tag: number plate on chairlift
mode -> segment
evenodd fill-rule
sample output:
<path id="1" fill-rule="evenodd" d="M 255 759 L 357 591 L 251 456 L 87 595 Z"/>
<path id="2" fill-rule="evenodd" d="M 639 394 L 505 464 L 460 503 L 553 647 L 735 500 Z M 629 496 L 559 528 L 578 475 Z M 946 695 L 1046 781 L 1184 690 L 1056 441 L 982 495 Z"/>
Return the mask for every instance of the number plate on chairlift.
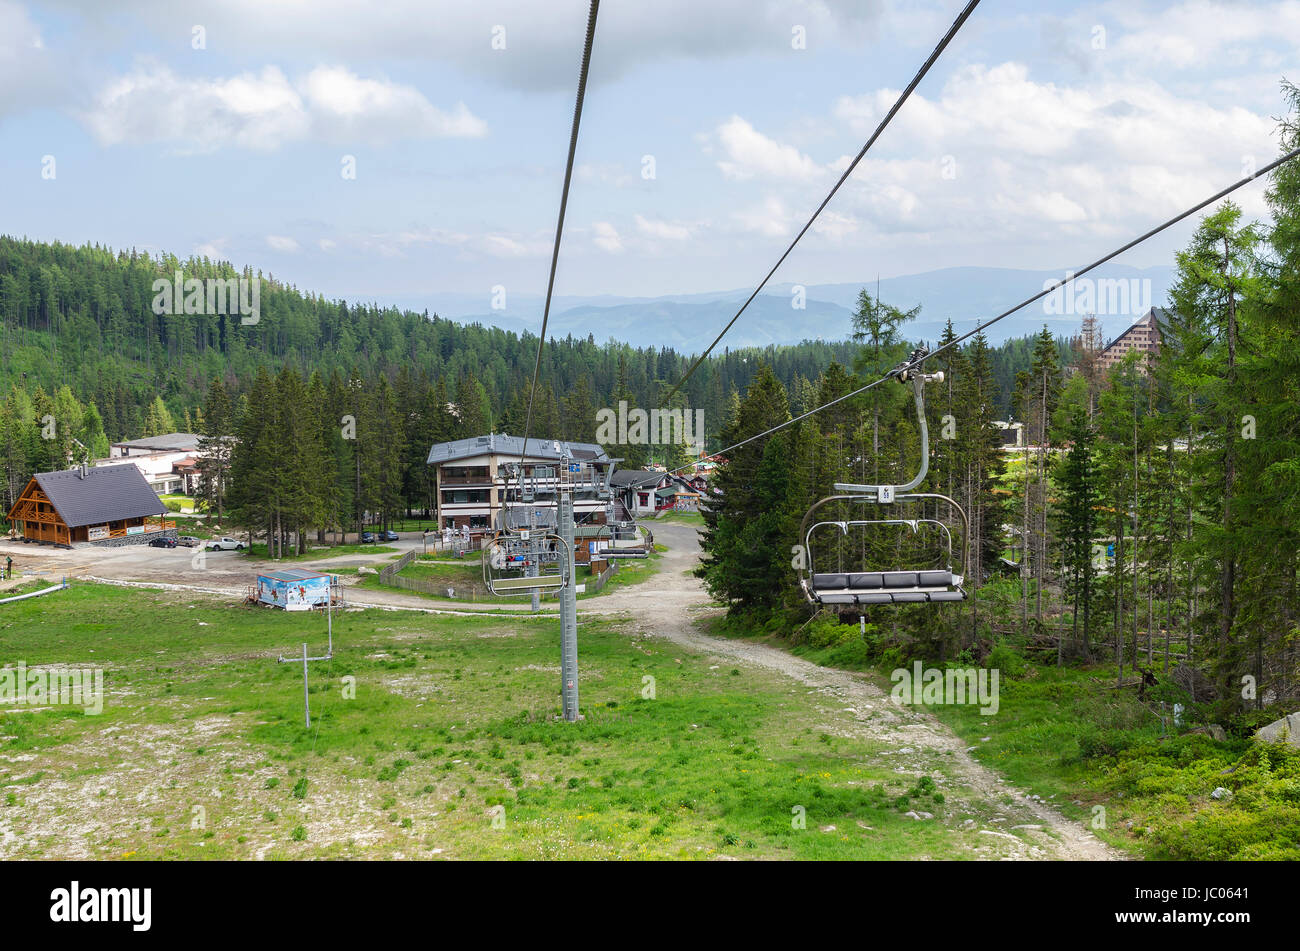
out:
<path id="1" fill-rule="evenodd" d="M 891 485 L 882 485 L 878 487 L 878 502 L 886 504 L 894 502 L 895 491 L 895 487 Z"/>

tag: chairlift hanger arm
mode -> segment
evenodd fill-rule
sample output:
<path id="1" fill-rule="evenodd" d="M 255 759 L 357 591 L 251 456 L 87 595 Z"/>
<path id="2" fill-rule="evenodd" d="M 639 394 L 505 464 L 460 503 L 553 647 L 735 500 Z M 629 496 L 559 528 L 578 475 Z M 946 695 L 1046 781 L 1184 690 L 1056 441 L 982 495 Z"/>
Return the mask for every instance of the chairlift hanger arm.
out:
<path id="1" fill-rule="evenodd" d="M 892 374 L 901 382 L 911 385 L 918 419 L 921 454 L 920 466 L 916 475 L 904 485 L 884 485 L 841 483 L 834 483 L 835 491 L 874 495 L 879 501 L 887 503 L 899 493 L 906 493 L 918 487 L 924 480 L 928 472 L 929 459 L 928 430 L 924 399 L 924 385 L 929 382 L 942 382 L 944 378 L 942 371 L 932 374 L 922 373 L 915 367 L 928 356 L 928 349 L 921 347 L 912 352 L 910 357 L 896 368 Z"/>

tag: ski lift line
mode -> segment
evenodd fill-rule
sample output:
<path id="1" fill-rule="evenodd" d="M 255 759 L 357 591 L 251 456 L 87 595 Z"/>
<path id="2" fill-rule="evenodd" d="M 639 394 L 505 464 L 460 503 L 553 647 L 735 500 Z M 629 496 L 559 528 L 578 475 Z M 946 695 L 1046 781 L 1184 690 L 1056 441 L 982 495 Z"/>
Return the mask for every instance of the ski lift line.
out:
<path id="1" fill-rule="evenodd" d="M 959 515 L 963 528 L 962 567 L 967 570 L 970 537 L 968 516 L 952 498 L 935 493 L 910 491 L 924 480 L 928 467 L 928 439 L 923 392 L 926 382 L 943 382 L 943 373 L 926 374 L 905 369 L 920 362 L 928 351 L 920 347 L 895 371 L 901 383 L 912 385 L 920 428 L 921 458 L 916 475 L 905 485 L 835 483 L 835 491 L 844 493 L 817 500 L 805 514 L 798 531 L 804 550 L 796 563 L 800 586 L 809 602 L 815 605 L 883 605 L 964 601 L 963 576 L 952 568 L 952 534 L 946 525 L 937 519 L 923 517 L 915 519 L 883 518 L 840 520 L 819 520 L 808 526 L 821 506 L 840 501 L 887 505 L 905 502 L 945 501 Z M 926 570 L 883 570 L 869 566 L 859 571 L 844 571 L 842 561 L 834 572 L 818 572 L 813 537 L 818 528 L 835 527 L 847 538 L 849 527 L 909 525 L 915 535 L 919 524 L 937 525 L 945 538 L 946 565 Z"/>
<path id="2" fill-rule="evenodd" d="M 823 200 L 774 265 L 710 345 L 694 362 L 682 378 L 660 402 L 661 407 L 667 405 L 671 399 L 685 384 L 766 285 L 868 152 L 979 4 L 979 0 L 970 0 L 896 101 Z"/>
<path id="3" fill-rule="evenodd" d="M 1077 271 L 1070 272 L 1066 278 L 977 326 L 972 330 L 926 354 L 891 371 L 882 377 L 753 436 L 717 451 L 713 456 L 720 456 L 779 431 L 853 397 L 868 391 L 933 357 L 959 344 L 1010 315 L 1060 289 L 1093 270 L 1227 196 L 1238 189 L 1300 156 L 1300 147 L 1289 152 L 1182 212 Z M 669 471 L 674 473 L 694 467 L 692 463 Z"/>
<path id="4" fill-rule="evenodd" d="M 535 395 L 539 379 L 543 348 L 547 329 L 569 192 L 575 157 L 599 5 L 599 0 L 591 0 L 588 22 L 582 57 L 564 179 L 551 261 L 543 316 L 529 398 L 523 442 L 520 456 L 521 472 L 530 435 Z"/>

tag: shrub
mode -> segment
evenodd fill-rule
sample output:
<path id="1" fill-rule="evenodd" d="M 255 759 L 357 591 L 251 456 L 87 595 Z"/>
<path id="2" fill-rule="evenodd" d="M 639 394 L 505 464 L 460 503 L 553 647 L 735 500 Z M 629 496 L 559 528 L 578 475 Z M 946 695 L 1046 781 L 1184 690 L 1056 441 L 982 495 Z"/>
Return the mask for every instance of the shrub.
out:
<path id="1" fill-rule="evenodd" d="M 1003 677 L 1016 678 L 1023 676 L 1027 668 L 1027 664 L 1024 658 L 1004 642 L 999 642 L 992 650 L 987 659 L 985 666 L 991 669 L 999 669 Z"/>

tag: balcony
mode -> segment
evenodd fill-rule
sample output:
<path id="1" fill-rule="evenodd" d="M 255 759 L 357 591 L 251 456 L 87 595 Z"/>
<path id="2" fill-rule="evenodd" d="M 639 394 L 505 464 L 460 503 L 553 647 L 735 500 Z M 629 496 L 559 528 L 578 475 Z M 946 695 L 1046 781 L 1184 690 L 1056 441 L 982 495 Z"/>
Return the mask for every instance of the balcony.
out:
<path id="1" fill-rule="evenodd" d="M 492 477 L 488 474 L 469 476 L 451 476 L 444 474 L 439 474 L 439 482 L 440 486 L 456 486 L 490 488 L 494 483 Z"/>

